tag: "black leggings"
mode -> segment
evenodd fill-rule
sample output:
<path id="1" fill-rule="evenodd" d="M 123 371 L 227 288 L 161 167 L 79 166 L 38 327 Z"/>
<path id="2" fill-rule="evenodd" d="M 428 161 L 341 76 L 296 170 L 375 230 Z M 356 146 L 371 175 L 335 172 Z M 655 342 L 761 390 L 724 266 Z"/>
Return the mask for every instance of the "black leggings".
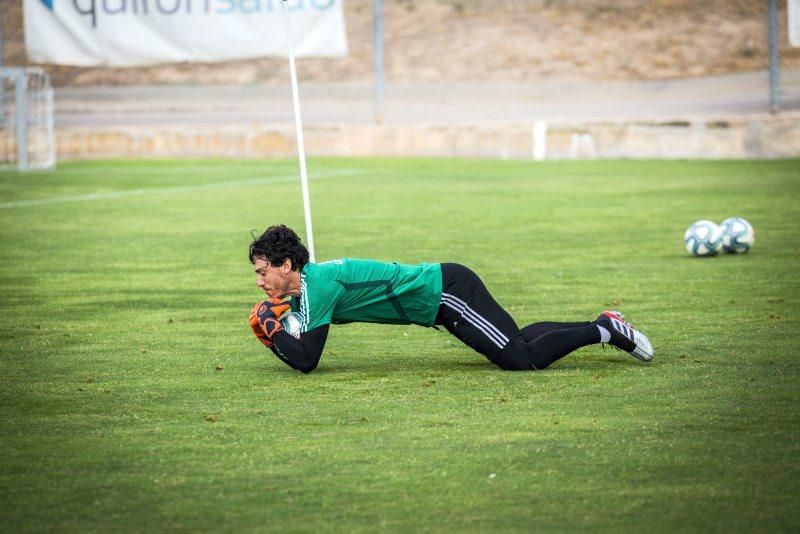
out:
<path id="1" fill-rule="evenodd" d="M 600 331 L 592 322 L 559 323 L 555 322 L 542 322 L 529 325 L 520 330 L 512 318 L 493 298 L 479 277 L 467 267 L 458 264 L 442 263 L 443 292 L 435 324 L 444 326 L 450 333 L 504 370 L 542 370 L 554 362 L 581 347 L 600 342 Z"/>

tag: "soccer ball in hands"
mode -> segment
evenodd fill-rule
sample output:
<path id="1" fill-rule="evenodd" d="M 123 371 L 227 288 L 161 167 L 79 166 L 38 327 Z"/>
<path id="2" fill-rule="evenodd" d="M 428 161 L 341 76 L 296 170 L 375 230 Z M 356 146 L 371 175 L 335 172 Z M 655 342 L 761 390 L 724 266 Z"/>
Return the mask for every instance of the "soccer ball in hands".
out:
<path id="1" fill-rule="evenodd" d="M 301 317 L 299 313 L 294 312 L 286 314 L 281 320 L 281 324 L 283 325 L 285 331 L 294 337 L 299 339 L 301 331 Z"/>
<path id="2" fill-rule="evenodd" d="M 729 253 L 747 253 L 753 244 L 755 236 L 753 228 L 747 220 L 737 217 L 732 217 L 725 220 L 720 224 L 720 228 L 722 235 L 722 245 L 724 250 Z"/>
<path id="3" fill-rule="evenodd" d="M 722 233 L 719 227 L 714 222 L 707 220 L 701 220 L 692 224 L 686 231 L 684 237 L 685 246 L 688 252 L 695 256 L 713 256 L 722 248 Z"/>

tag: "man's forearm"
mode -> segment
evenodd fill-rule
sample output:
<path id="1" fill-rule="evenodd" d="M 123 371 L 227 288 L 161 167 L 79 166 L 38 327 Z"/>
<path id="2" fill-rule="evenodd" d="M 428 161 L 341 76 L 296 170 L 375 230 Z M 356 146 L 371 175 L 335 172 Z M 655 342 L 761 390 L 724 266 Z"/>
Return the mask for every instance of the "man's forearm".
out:
<path id="1" fill-rule="evenodd" d="M 309 373 L 316 368 L 321 357 L 327 337 L 329 326 L 324 325 L 301 335 L 300 340 L 284 331 L 277 332 L 272 339 L 273 345 L 271 349 L 281 360 L 291 367 L 305 373 Z"/>

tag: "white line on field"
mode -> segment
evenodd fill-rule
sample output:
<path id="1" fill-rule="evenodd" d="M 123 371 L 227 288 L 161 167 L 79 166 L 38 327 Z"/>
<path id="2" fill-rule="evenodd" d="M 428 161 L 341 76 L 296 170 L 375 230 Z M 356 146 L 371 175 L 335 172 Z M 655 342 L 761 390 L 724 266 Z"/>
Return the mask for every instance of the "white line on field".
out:
<path id="1" fill-rule="evenodd" d="M 193 192 L 212 189 L 219 189 L 249 185 L 260 185 L 274 183 L 292 182 L 299 179 L 296 174 L 282 176 L 264 177 L 249 179 L 171 187 L 138 189 L 55 197 L 39 199 L 24 200 L 0 203 L 0 209 L 45 205 L 72 202 L 105 200 L 129 197 L 155 195 L 169 193 L 180 193 Z M 346 170 L 348 171 L 333 171 L 326 173 L 315 173 L 311 179 L 315 180 L 350 175 L 362 174 L 362 171 Z"/>
<path id="2" fill-rule="evenodd" d="M 135 167 L 128 168 L 122 167 L 103 166 L 77 167 L 60 167 L 56 170 L 37 170 L 27 171 L 25 175 L 42 176 L 50 176 L 54 175 L 63 176 L 77 176 L 106 175 L 113 175 L 123 169 L 126 175 L 179 175 L 183 174 L 202 175 L 218 173 L 226 167 L 222 166 L 177 166 L 173 167 L 154 164 L 150 165 L 137 163 Z M 253 171 L 264 170 L 264 165 L 242 163 L 238 162 L 234 165 L 237 170 L 244 171 Z M 17 169 L 13 168 L 9 174 L 18 174 Z M 286 166 L 283 170 L 291 170 L 290 166 Z"/>

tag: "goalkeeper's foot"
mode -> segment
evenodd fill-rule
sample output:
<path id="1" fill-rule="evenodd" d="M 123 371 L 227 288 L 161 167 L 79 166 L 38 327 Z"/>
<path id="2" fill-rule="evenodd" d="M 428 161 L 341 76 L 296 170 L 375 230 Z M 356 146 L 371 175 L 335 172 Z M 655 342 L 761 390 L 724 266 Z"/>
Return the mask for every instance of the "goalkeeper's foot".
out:
<path id="1" fill-rule="evenodd" d="M 636 358 L 642 361 L 648 362 L 653 359 L 653 347 L 646 335 L 634 328 L 624 320 L 624 316 L 620 312 L 612 311 L 603 311 L 594 323 L 609 331 L 611 337 L 610 338 L 609 344 L 619 349 L 627 352 Z"/>

